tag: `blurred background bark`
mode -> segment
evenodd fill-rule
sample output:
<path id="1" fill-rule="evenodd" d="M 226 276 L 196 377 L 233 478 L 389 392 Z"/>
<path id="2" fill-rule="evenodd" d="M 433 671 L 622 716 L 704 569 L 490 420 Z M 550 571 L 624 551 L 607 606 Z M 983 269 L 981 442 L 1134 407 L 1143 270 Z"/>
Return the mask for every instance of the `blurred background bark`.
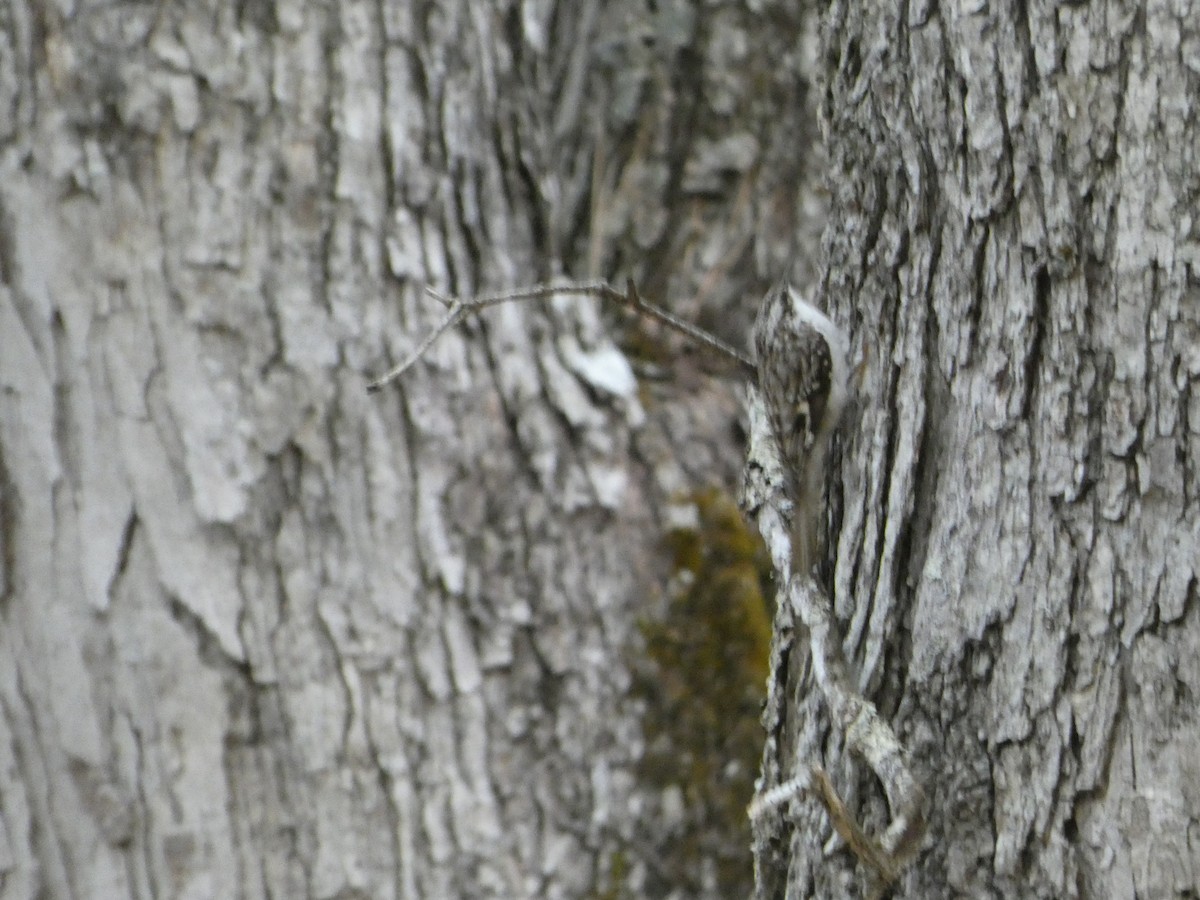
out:
<path id="1" fill-rule="evenodd" d="M 810 187 L 812 35 L 792 3 L 494 2 L 54 3 L 11 0 L 0 8 L 0 897 L 550 897 L 746 895 L 752 878 L 744 811 L 760 752 L 766 636 L 759 553 L 730 506 L 742 449 L 736 379 L 673 335 L 580 298 L 494 309 L 443 338 L 416 369 L 382 395 L 367 396 L 363 385 L 412 348 L 441 313 L 423 286 L 464 295 L 562 277 L 634 278 L 644 293 L 743 346 L 762 286 L 820 226 L 821 195 Z M 710 587 L 731 581 L 745 591 L 733 627 Z"/>

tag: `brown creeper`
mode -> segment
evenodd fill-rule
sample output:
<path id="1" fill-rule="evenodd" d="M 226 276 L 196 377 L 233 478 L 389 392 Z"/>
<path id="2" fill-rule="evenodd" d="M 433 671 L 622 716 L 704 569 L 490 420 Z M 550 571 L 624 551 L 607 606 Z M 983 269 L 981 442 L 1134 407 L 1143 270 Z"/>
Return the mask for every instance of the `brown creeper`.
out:
<path id="1" fill-rule="evenodd" d="M 793 503 L 792 550 L 792 572 L 808 574 L 817 561 L 820 548 L 819 536 L 824 510 L 825 469 L 829 440 L 840 418 L 848 393 L 848 343 L 844 334 L 824 314 L 803 300 L 784 279 L 771 288 L 760 307 L 754 330 L 758 382 Z"/>

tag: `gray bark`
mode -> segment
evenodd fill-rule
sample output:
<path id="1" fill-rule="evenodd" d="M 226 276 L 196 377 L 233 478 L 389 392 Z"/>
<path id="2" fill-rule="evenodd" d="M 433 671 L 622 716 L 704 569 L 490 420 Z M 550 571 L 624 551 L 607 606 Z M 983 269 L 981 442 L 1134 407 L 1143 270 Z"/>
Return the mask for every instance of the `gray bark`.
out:
<path id="1" fill-rule="evenodd" d="M 465 294 L 568 275 L 635 278 L 648 298 L 692 298 L 676 307 L 742 344 L 760 288 L 819 220 L 820 197 L 806 192 L 808 132 L 802 69 L 811 46 L 790 3 L 691 5 L 438 2 L 59 4 L 7 0 L 0 16 L 0 897 L 564 897 L 677 892 L 713 897 L 721 885 L 700 855 L 686 884 L 655 867 L 678 836 L 664 787 L 640 780 L 641 709 L 627 699 L 640 619 L 659 610 L 669 564 L 657 549 L 665 533 L 697 518 L 691 490 L 736 482 L 735 394 L 665 335 L 631 326 L 569 296 L 542 308 L 500 307 L 444 338 L 398 386 L 369 398 L 363 385 L 416 344 L 440 313 L 422 286 Z M 638 346 L 665 347 L 667 380 L 639 382 L 610 335 L 618 324 Z"/>
<path id="2" fill-rule="evenodd" d="M 883 4 L 839 1 L 823 15 L 821 35 L 831 194 L 827 266 L 819 294 L 870 354 L 860 405 L 843 427 L 841 476 L 834 491 L 837 544 L 831 581 L 847 656 L 859 687 L 893 723 L 928 794 L 928 832 L 916 861 L 895 887 L 895 897 L 989 896 L 1114 898 L 1194 896 L 1200 887 L 1196 838 L 1200 606 L 1196 584 L 1200 551 L 1200 279 L 1197 275 L 1197 57 L 1200 11 L 1194 4 Z M 804 635 L 780 628 L 768 717 L 767 784 L 819 762 L 870 832 L 881 833 L 892 811 L 861 760 L 850 758 L 811 679 Z M 805 796 L 758 836 L 759 896 L 853 896 L 868 888 L 862 866 L 839 844 L 820 805 Z"/>

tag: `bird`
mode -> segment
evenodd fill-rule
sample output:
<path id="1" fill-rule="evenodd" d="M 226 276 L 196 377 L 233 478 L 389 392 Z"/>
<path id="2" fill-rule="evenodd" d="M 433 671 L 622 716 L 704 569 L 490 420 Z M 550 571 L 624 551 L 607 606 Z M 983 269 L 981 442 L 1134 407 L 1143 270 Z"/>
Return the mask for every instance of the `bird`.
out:
<path id="1" fill-rule="evenodd" d="M 840 420 L 849 392 L 849 342 L 846 335 L 829 317 L 807 301 L 785 278 L 774 284 L 763 299 L 754 326 L 757 382 L 785 476 L 785 485 L 793 505 L 791 536 L 792 574 L 810 575 L 819 558 L 824 507 L 825 478 L 830 439 Z"/>

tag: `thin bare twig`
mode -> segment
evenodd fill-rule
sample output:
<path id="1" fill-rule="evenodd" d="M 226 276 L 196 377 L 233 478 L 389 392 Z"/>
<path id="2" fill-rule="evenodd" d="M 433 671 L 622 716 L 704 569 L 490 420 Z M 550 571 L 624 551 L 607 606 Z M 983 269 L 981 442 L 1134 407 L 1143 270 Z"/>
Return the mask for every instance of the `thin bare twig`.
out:
<path id="1" fill-rule="evenodd" d="M 757 377 L 757 367 L 754 361 L 745 354 L 722 341 L 717 337 L 693 324 L 677 317 L 668 311 L 644 301 L 637 292 L 634 282 L 630 278 L 627 282 L 627 291 L 623 296 L 605 284 L 606 298 L 630 305 L 637 311 L 658 320 L 700 344 L 716 351 L 735 361 L 743 375 L 754 381 Z"/>
<path id="2" fill-rule="evenodd" d="M 414 365 L 442 333 L 455 325 L 467 315 L 469 310 L 457 300 L 449 300 L 448 310 L 436 327 L 406 358 L 382 376 L 368 383 L 367 388 L 368 392 L 375 392 L 381 389 Z M 435 295 L 440 300 L 445 300 L 440 295 Z"/>
<path id="3" fill-rule="evenodd" d="M 442 333 L 457 324 L 469 314 L 505 302 L 528 300 L 545 300 L 561 294 L 578 294 L 618 303 L 659 321 L 696 342 L 734 360 L 742 373 L 753 379 L 756 371 L 754 363 L 748 356 L 700 328 L 641 298 L 633 282 L 629 280 L 624 293 L 601 281 L 539 285 L 476 297 L 465 300 L 449 297 L 427 286 L 425 291 L 447 307 L 447 313 L 429 335 L 400 363 L 381 376 L 368 383 L 367 390 L 372 393 L 381 389 L 413 366 Z"/>

